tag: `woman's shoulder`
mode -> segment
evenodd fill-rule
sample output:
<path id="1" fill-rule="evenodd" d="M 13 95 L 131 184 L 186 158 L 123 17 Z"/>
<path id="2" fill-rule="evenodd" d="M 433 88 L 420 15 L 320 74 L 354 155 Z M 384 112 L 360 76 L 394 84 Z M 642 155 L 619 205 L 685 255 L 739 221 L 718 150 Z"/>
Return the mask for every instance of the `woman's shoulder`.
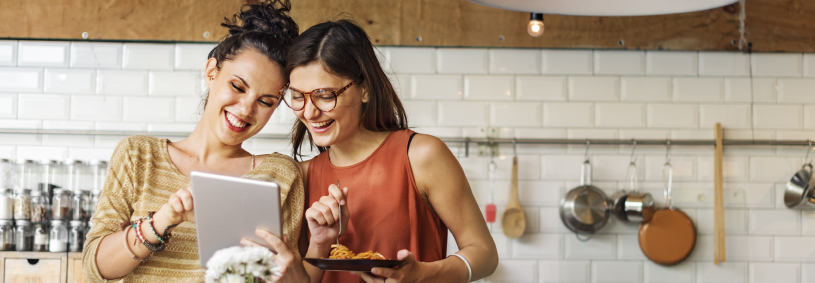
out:
<path id="1" fill-rule="evenodd" d="M 257 167 L 257 173 L 262 174 L 270 174 L 276 176 L 288 177 L 293 179 L 300 175 L 301 175 L 299 163 L 289 156 L 275 152 L 270 154 L 256 155 L 256 159 L 263 160 Z"/>
<path id="2" fill-rule="evenodd" d="M 111 156 L 111 164 L 118 160 L 126 157 L 129 159 L 141 159 L 138 157 L 161 155 L 160 151 L 164 150 L 164 145 L 166 144 L 166 140 L 161 138 L 142 135 L 132 135 L 124 138 L 120 140 L 114 151 L 113 156 Z"/>

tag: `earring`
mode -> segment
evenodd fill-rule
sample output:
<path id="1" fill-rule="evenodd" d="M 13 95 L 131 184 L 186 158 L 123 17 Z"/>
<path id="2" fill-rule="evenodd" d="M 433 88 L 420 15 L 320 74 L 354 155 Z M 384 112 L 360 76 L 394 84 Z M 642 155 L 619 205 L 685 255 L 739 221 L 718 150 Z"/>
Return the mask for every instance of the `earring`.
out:
<path id="1" fill-rule="evenodd" d="M 213 78 L 212 76 L 211 81 L 214 81 L 214 77 Z"/>

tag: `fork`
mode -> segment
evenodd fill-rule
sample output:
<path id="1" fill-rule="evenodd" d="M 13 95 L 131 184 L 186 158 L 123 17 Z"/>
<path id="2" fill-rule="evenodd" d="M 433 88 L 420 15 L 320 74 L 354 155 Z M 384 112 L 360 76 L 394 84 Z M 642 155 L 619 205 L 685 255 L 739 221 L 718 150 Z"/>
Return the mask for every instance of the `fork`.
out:
<path id="1" fill-rule="evenodd" d="M 339 213 L 339 224 L 337 238 L 337 245 L 338 249 L 340 245 L 339 242 L 339 238 L 342 231 L 342 212 L 341 205 L 338 201 Z M 337 186 L 339 189 L 340 184 L 339 179 L 337 182 Z"/>

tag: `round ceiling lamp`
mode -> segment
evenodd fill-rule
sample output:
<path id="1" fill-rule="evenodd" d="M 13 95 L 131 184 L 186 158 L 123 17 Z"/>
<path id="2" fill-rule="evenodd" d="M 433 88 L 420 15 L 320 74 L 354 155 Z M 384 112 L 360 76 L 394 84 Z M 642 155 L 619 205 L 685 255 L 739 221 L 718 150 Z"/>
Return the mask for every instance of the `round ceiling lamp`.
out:
<path id="1" fill-rule="evenodd" d="M 720 7 L 734 3 L 739 0 L 467 0 L 474 3 L 496 8 L 515 11 L 562 15 L 585 16 L 637 16 L 670 14 L 700 11 Z"/>

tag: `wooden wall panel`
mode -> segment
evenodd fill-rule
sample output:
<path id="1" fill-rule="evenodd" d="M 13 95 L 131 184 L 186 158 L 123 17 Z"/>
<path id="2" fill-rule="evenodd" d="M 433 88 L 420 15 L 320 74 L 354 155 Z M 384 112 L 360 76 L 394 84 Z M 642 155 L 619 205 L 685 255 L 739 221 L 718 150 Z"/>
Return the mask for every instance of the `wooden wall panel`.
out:
<path id="1" fill-rule="evenodd" d="M 495 9 L 460 0 L 292 0 L 292 15 L 303 30 L 326 19 L 353 18 L 368 32 L 374 42 L 379 45 L 580 48 L 694 50 L 737 50 L 731 42 L 739 38 L 738 5 L 697 12 L 669 15 L 629 17 L 589 17 L 545 15 L 546 32 L 539 38 L 528 36 L 525 29 L 530 14 Z M 227 32 L 219 26 L 225 16 L 231 16 L 245 3 L 258 0 L 179 0 L 173 1 L 151 0 L 0 0 L 0 38 L 81 39 L 82 32 L 89 32 L 90 39 L 164 41 L 217 41 Z M 752 45 L 752 51 L 772 51 L 815 52 L 815 24 L 811 19 L 815 14 L 815 0 L 747 0 L 746 38 Z M 204 32 L 209 32 L 209 38 L 204 38 Z"/>

